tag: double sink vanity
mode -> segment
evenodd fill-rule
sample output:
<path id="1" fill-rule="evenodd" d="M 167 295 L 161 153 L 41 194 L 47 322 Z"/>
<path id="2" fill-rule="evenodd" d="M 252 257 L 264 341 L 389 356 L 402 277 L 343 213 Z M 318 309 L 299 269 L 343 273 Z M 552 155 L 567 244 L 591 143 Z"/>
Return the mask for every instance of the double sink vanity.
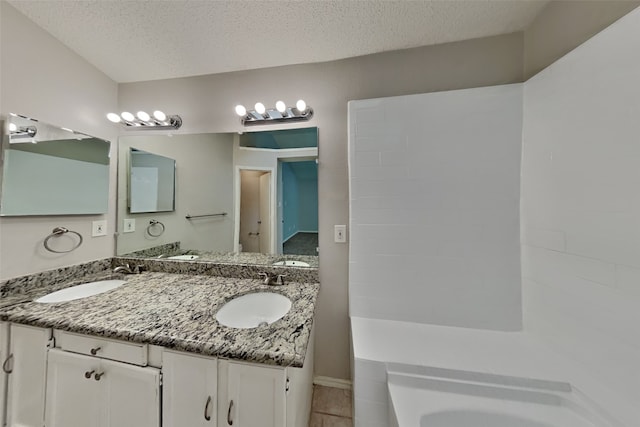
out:
<path id="1" fill-rule="evenodd" d="M 8 426 L 85 427 L 89 426 L 146 427 L 174 426 L 307 427 L 310 412 L 313 368 L 313 317 L 319 288 L 317 269 L 134 258 L 112 258 L 8 280 L 0 283 L 0 353 L 2 365 L 0 389 L 0 413 Z"/>

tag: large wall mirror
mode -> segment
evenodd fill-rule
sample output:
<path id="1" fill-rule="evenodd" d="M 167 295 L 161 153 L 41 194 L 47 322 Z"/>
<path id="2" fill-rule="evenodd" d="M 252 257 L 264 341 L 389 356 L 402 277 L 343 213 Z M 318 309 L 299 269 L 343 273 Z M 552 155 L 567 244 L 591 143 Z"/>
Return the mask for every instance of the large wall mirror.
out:
<path id="1" fill-rule="evenodd" d="M 2 162 L 0 212 L 0 216 L 103 214 L 108 211 L 110 145 L 108 141 L 11 113 L 6 120 L 2 146 Z"/>
<path id="2" fill-rule="evenodd" d="M 271 264 L 302 267 L 318 267 L 318 181 L 317 176 L 318 128 L 305 128 L 237 134 L 144 135 L 124 136 L 119 139 L 117 255 L 130 257 L 167 258 L 192 261 L 213 261 L 254 264 Z M 175 170 L 173 211 L 148 210 L 141 212 L 131 209 L 131 184 L 140 178 L 134 175 L 132 159 L 140 153 L 158 159 L 169 159 Z M 161 187 L 158 191 L 171 192 L 156 178 L 156 171 L 144 171 L 150 175 L 149 181 Z"/>

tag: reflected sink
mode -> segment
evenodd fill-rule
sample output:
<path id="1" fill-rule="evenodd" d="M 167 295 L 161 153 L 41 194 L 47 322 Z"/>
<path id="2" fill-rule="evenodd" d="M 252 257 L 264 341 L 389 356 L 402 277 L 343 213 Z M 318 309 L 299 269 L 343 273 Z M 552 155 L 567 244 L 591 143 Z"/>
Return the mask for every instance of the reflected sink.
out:
<path id="1" fill-rule="evenodd" d="M 178 256 L 173 256 L 167 257 L 167 259 L 174 260 L 194 260 L 199 258 L 199 256 L 197 255 L 176 255 Z"/>
<path id="2" fill-rule="evenodd" d="M 293 266 L 303 267 L 307 267 L 311 266 L 307 263 L 302 261 L 289 260 L 285 260 L 287 261 L 279 261 L 272 264 L 272 265 L 277 266 Z"/>
<path id="3" fill-rule="evenodd" d="M 276 293 L 268 292 L 259 292 L 243 295 L 228 302 L 216 313 L 216 320 L 223 325 L 230 327 L 244 329 L 254 328 L 260 326 L 270 324 L 280 319 L 288 313 L 292 305 L 291 300 L 285 296 Z"/>
<path id="4" fill-rule="evenodd" d="M 34 300 L 34 302 L 43 303 L 52 303 L 65 302 L 97 295 L 117 288 L 126 283 L 126 280 L 104 280 L 100 281 L 92 282 L 70 287 L 56 291 Z"/>

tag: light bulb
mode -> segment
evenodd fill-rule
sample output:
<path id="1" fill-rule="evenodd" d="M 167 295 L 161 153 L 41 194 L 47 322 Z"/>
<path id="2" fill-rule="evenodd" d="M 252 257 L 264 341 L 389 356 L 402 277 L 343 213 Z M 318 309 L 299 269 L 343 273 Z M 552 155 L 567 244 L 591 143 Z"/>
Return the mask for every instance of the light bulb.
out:
<path id="1" fill-rule="evenodd" d="M 138 119 L 139 119 L 146 122 L 150 120 L 150 118 L 149 114 L 143 111 L 138 111 L 137 114 Z"/>
<path id="2" fill-rule="evenodd" d="M 296 108 L 301 112 L 305 112 L 307 107 L 305 101 L 301 99 L 299 100 L 298 100 L 296 104 Z"/>
<path id="3" fill-rule="evenodd" d="M 9 131 L 12 132 L 16 132 L 17 130 L 17 125 L 14 123 L 9 123 Z"/>
<path id="4" fill-rule="evenodd" d="M 153 114 L 154 118 L 159 121 L 165 121 L 166 119 L 166 114 L 159 110 L 157 110 L 153 112 Z"/>
<path id="5" fill-rule="evenodd" d="M 108 120 L 114 123 L 119 123 L 121 120 L 120 116 L 118 114 L 114 113 L 108 113 L 107 116 Z"/>
<path id="6" fill-rule="evenodd" d="M 122 112 L 121 114 L 121 118 L 126 121 L 131 122 L 135 120 L 135 118 L 133 114 L 129 112 Z"/>
<path id="7" fill-rule="evenodd" d="M 266 109 L 264 105 L 262 103 L 258 102 L 259 103 L 256 103 L 254 107 L 256 112 L 261 115 L 265 113 Z"/>
<path id="8" fill-rule="evenodd" d="M 236 114 L 241 117 L 245 117 L 247 112 L 246 113 L 246 108 L 242 105 L 236 105 L 235 110 Z"/>
<path id="9" fill-rule="evenodd" d="M 275 105 L 278 112 L 283 113 L 286 111 L 286 104 L 282 101 L 277 101 Z"/>

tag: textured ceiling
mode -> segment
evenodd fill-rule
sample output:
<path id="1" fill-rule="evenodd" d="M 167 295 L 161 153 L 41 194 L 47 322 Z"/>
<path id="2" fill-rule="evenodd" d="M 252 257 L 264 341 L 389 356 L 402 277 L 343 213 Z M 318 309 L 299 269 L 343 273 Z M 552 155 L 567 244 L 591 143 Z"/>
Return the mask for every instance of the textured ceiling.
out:
<path id="1" fill-rule="evenodd" d="M 535 18 L 548 1 L 509 0 L 432 1 L 362 0 L 323 1 L 165 0 L 59 0 L 55 1 L 7 0 L 17 9 L 117 82 L 129 82 L 208 74 L 276 66 L 327 61 L 374 53 L 521 31 Z"/>

